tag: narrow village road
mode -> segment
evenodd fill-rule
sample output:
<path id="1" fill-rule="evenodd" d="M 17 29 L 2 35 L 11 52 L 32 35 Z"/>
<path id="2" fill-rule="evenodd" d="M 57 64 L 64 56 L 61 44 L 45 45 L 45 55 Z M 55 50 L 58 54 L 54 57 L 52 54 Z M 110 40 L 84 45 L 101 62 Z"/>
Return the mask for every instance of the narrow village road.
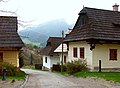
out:
<path id="1" fill-rule="evenodd" d="M 22 87 L 25 88 L 120 88 L 120 84 L 118 83 L 119 84 L 112 83 L 102 80 L 87 78 L 81 78 L 71 77 L 67 77 L 54 73 L 45 71 L 41 71 L 26 69 L 21 69 L 24 71 L 29 75 L 28 80 L 24 86 Z"/>

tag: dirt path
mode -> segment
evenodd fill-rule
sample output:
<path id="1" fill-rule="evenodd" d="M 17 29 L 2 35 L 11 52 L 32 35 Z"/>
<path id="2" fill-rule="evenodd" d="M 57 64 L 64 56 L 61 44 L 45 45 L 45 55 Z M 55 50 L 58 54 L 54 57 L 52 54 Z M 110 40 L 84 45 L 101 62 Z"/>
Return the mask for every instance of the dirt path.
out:
<path id="1" fill-rule="evenodd" d="M 120 84 L 118 82 L 117 84 L 108 82 L 104 80 L 99 79 L 85 78 L 79 78 L 71 77 L 67 77 L 57 74 L 49 72 L 43 71 L 39 71 L 27 69 L 22 69 L 28 74 L 29 74 L 28 80 L 26 84 L 22 87 L 25 88 L 120 88 Z"/>
<path id="2" fill-rule="evenodd" d="M 14 81 L 13 83 L 11 79 L 6 79 L 6 81 L 4 81 L 0 80 L 0 88 L 19 88 L 19 86 L 24 82 L 22 81 L 18 80 L 20 81 L 16 80 L 15 79 L 15 83 Z"/>

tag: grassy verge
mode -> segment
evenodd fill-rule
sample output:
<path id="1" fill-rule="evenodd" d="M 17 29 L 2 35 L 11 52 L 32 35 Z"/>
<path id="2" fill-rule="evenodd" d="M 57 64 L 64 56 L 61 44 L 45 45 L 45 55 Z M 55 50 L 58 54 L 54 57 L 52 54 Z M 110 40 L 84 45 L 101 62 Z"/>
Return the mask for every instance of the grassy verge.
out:
<path id="1" fill-rule="evenodd" d="M 52 71 L 55 73 L 66 76 L 68 75 L 67 72 L 62 72 Z"/>
<path id="2" fill-rule="evenodd" d="M 35 68 L 35 66 L 34 66 L 28 65 L 30 66 L 25 66 L 21 68 L 26 69 L 38 70 L 42 70 L 43 69 L 38 68 L 40 69 Z M 43 70 L 45 71 L 46 71 L 48 70 Z"/>
<path id="3" fill-rule="evenodd" d="M 77 77 L 85 77 L 83 78 L 88 77 L 90 77 L 103 78 L 106 80 L 111 81 L 109 80 L 116 82 L 120 82 L 120 72 L 79 72 L 74 75 Z"/>
<path id="4" fill-rule="evenodd" d="M 24 80 L 26 75 L 26 73 L 22 71 L 18 72 L 19 73 L 15 76 L 6 76 L 6 79 L 17 80 Z M 2 79 L 2 76 L 0 76 L 0 79 Z"/>
<path id="5" fill-rule="evenodd" d="M 29 69 L 35 70 L 35 66 L 25 66 L 22 68 Z"/>
<path id="6" fill-rule="evenodd" d="M 102 78 L 108 81 L 120 82 L 120 72 L 93 72 L 85 71 L 81 71 L 83 72 L 78 72 L 73 75 L 76 77 L 83 77 L 84 78 L 89 77 Z M 55 72 L 62 75 L 66 75 L 64 76 L 68 75 L 67 72 Z"/>

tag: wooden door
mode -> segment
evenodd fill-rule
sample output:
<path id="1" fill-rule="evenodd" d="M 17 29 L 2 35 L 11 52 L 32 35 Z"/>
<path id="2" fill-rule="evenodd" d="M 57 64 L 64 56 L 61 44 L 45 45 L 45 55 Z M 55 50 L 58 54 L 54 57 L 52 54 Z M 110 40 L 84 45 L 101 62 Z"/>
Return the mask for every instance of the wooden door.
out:
<path id="1" fill-rule="evenodd" d="M 64 62 L 66 65 L 66 56 L 64 56 Z"/>
<path id="2" fill-rule="evenodd" d="M 3 53 L 0 52 L 0 62 L 3 62 Z"/>

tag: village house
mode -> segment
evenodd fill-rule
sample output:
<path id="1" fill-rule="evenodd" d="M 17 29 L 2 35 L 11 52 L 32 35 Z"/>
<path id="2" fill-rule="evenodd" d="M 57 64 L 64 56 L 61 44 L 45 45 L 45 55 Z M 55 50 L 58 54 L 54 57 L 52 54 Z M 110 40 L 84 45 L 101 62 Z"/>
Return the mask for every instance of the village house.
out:
<path id="1" fill-rule="evenodd" d="M 3 62 L 10 62 L 8 63 L 15 65 L 13 66 L 19 67 L 19 52 L 23 45 L 24 45 L 17 32 L 18 28 L 18 26 L 17 17 L 7 16 L 0 16 L 0 63 Z"/>
<path id="2" fill-rule="evenodd" d="M 101 60 L 102 69 L 120 69 L 120 13 L 118 10 L 118 6 L 120 5 L 115 4 L 113 7 L 113 11 L 108 10 L 100 9 L 85 7 L 80 11 L 79 16 L 73 29 L 66 37 L 64 41 L 65 42 L 67 43 L 68 51 L 68 60 L 71 61 L 76 59 L 80 59 L 88 61 L 87 62 L 88 67 L 93 70 L 98 68 L 99 60 Z"/>
<path id="3" fill-rule="evenodd" d="M 45 68 L 46 69 L 50 70 L 53 66 L 53 64 L 61 64 L 62 58 L 62 38 L 60 37 L 49 37 L 49 39 L 47 41 L 46 47 L 41 50 L 40 54 L 42 55 L 43 59 L 43 65 Z M 63 44 L 63 63 L 64 65 L 67 61 L 67 45 L 65 44 Z"/>

